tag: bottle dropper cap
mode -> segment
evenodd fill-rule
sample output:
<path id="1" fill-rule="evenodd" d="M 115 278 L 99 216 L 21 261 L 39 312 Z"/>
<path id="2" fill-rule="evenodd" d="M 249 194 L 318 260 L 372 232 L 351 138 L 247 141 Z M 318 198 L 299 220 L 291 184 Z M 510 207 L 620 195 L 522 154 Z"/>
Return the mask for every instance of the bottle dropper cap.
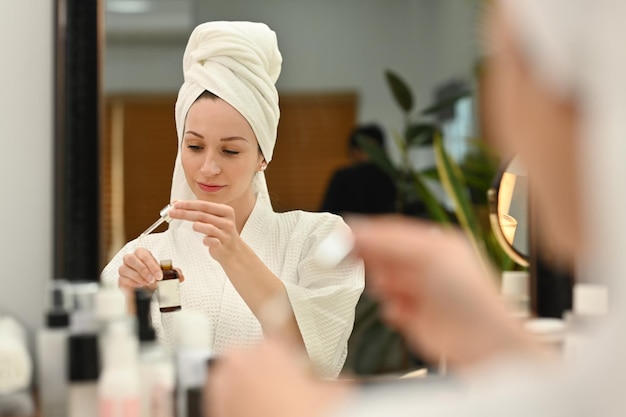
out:
<path id="1" fill-rule="evenodd" d="M 160 261 L 160 265 L 162 269 L 166 270 L 170 270 L 173 268 L 173 264 L 171 259 L 165 259 Z"/>
<path id="2" fill-rule="evenodd" d="M 143 232 L 139 235 L 142 237 L 148 235 L 158 227 L 165 222 L 169 223 L 173 219 L 169 215 L 169 211 L 172 207 L 170 203 L 163 208 L 159 211 L 160 218 L 156 221 Z"/>
<path id="3" fill-rule="evenodd" d="M 70 285 L 70 294 L 72 302 L 72 309 L 70 319 L 70 332 L 75 334 L 78 333 L 92 333 L 97 332 L 97 324 L 95 316 L 96 295 L 99 287 L 97 282 L 75 282 Z"/>
<path id="4" fill-rule="evenodd" d="M 57 329 L 69 327 L 70 321 L 68 312 L 63 310 L 52 310 L 46 313 L 46 326 L 49 328 L 57 328 Z"/>
<path id="5" fill-rule="evenodd" d="M 69 325 L 69 313 L 68 309 L 69 305 L 68 286 L 68 282 L 63 280 L 54 280 L 49 291 L 49 303 L 48 310 L 46 314 L 46 326 L 49 328 L 67 328 Z"/>

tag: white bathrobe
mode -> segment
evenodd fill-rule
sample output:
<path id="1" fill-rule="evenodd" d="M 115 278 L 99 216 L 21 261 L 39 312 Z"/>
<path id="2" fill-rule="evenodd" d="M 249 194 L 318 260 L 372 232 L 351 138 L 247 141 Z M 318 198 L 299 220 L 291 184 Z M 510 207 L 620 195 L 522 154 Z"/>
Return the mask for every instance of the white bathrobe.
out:
<path id="1" fill-rule="evenodd" d="M 265 197 L 260 196 L 241 233 L 242 238 L 268 267 L 284 283 L 310 358 L 318 371 L 325 376 L 336 376 L 340 371 L 347 355 L 347 342 L 353 326 L 355 307 L 364 286 L 363 262 L 347 259 L 334 269 L 324 269 L 315 261 L 314 252 L 321 241 L 334 230 L 347 228 L 342 219 L 332 214 L 297 211 L 275 214 Z M 103 280 L 117 281 L 119 268 L 123 261 L 123 256 L 142 246 L 151 251 L 157 260 L 172 259 L 173 265 L 183 271 L 186 280 L 180 284 L 182 309 L 207 313 L 212 325 L 214 351 L 219 354 L 229 347 L 247 345 L 260 341 L 263 336 L 260 324 L 233 286 L 218 262 L 212 259 L 207 248 L 202 242 L 203 235 L 191 230 L 191 223 L 187 222 L 176 228 L 129 242 L 108 264 L 101 275 Z M 160 313 L 157 303 L 153 301 L 152 318 L 159 340 L 170 348 L 174 348 L 174 320 L 176 313 Z"/>

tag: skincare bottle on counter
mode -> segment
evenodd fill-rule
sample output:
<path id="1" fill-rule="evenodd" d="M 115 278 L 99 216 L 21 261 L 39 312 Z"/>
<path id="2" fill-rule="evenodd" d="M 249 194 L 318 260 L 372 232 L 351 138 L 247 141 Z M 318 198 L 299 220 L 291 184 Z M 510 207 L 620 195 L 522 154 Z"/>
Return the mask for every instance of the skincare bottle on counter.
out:
<path id="1" fill-rule="evenodd" d="M 104 328 L 108 322 L 128 317 L 128 307 L 125 294 L 114 284 L 109 282 L 103 282 L 98 289 L 95 299 L 95 317 L 99 324 Z"/>
<path id="2" fill-rule="evenodd" d="M 566 329 L 566 334 L 564 342 L 564 357 L 566 361 L 576 361 L 589 344 L 593 343 L 595 332 L 608 312 L 608 290 L 606 286 L 598 284 L 582 283 L 576 283 L 573 288 L 573 306 L 572 311 L 565 314 Z"/>
<path id="3" fill-rule="evenodd" d="M 134 319 L 128 317 L 106 323 L 103 332 L 104 338 L 102 343 L 103 353 L 103 368 L 98 383 L 98 408 L 100 417 L 140 417 L 140 383 L 138 363 L 138 343 L 135 332 Z"/>
<path id="4" fill-rule="evenodd" d="M 0 415 L 19 415 L 30 416 L 34 410 L 34 403 L 29 390 L 32 378 L 33 364 L 28 348 L 26 328 L 18 319 L 10 315 L 0 313 Z"/>
<path id="5" fill-rule="evenodd" d="M 70 334 L 68 340 L 68 417 L 97 417 L 97 386 L 100 370 L 98 331 L 98 325 L 95 316 L 95 299 L 99 287 L 97 283 L 73 283 L 70 287 L 74 308 L 70 316 Z"/>
<path id="6" fill-rule="evenodd" d="M 62 280 L 55 280 L 50 291 L 49 307 L 45 318 L 45 327 L 38 331 L 36 342 L 36 356 L 38 372 L 38 384 L 39 405 L 42 417 L 66 417 L 68 412 L 67 405 L 67 356 L 69 329 L 69 317 L 67 292 L 69 283 Z"/>
<path id="7" fill-rule="evenodd" d="M 181 306 L 179 290 L 179 275 L 177 271 L 173 269 L 172 261 L 168 259 L 160 262 L 163 278 L 158 283 L 158 299 L 161 313 L 181 310 Z"/>
<path id="8" fill-rule="evenodd" d="M 152 293 L 143 289 L 137 289 L 135 293 L 135 303 L 138 326 L 139 346 L 139 362 L 141 385 L 141 417 L 174 417 L 174 404 L 175 370 L 172 356 L 157 342 L 155 333 L 150 317 Z"/>
<path id="9" fill-rule="evenodd" d="M 531 316 L 530 312 L 529 281 L 529 275 L 528 271 L 503 271 L 501 277 L 501 295 L 509 310 L 511 315 L 514 317 L 522 320 L 527 319 Z"/>
<path id="10" fill-rule="evenodd" d="M 202 402 L 199 388 L 204 386 L 207 376 L 206 361 L 212 357 L 211 348 L 212 333 L 210 320 L 204 315 L 198 312 L 182 311 L 177 318 L 177 358 L 176 362 L 177 368 L 177 384 L 176 405 L 177 417 L 196 417 L 193 413 L 199 409 L 198 403 Z"/>

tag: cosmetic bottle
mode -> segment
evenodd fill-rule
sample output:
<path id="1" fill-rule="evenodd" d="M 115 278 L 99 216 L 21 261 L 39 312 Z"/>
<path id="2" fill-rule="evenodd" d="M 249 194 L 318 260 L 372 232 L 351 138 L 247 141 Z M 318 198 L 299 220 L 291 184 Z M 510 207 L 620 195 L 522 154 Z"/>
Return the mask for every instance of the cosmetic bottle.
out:
<path id="1" fill-rule="evenodd" d="M 564 357 L 566 362 L 577 360 L 595 339 L 595 335 L 608 311 L 608 290 L 604 285 L 587 283 L 576 283 L 573 288 L 573 296 L 572 311 L 565 314 L 566 330 L 566 334 L 564 342 Z"/>
<path id="2" fill-rule="evenodd" d="M 102 282 L 99 287 L 95 297 L 95 317 L 101 328 L 102 331 L 108 322 L 114 321 L 128 317 L 128 306 L 125 294 L 112 282 Z"/>
<path id="3" fill-rule="evenodd" d="M 181 306 L 179 288 L 179 275 L 177 271 L 173 269 L 172 261 L 168 259 L 160 262 L 163 278 L 158 283 L 158 296 L 160 311 L 163 313 L 181 310 Z"/>
<path id="4" fill-rule="evenodd" d="M 526 271 L 503 271 L 501 277 L 501 295 L 509 310 L 510 314 L 514 317 L 522 320 L 527 319 L 531 316 L 530 312 L 529 281 L 529 273 Z"/>
<path id="5" fill-rule="evenodd" d="M 1 415 L 11 415 L 30 416 L 34 410 L 34 406 L 30 388 L 33 366 L 32 359 L 28 350 L 26 329 L 20 321 L 11 315 L 0 313 L 0 409 Z M 12 412 L 17 414 L 6 414 Z"/>
<path id="6" fill-rule="evenodd" d="M 134 318 L 127 317 L 107 322 L 103 331 L 104 338 L 102 343 L 103 353 L 103 367 L 98 383 L 98 408 L 100 417 L 140 417 L 140 381 L 138 363 L 138 342 L 136 336 Z"/>
<path id="7" fill-rule="evenodd" d="M 187 390 L 187 417 L 209 417 L 205 408 L 206 402 L 203 397 L 204 390 L 204 386 L 195 386 Z M 205 363 L 204 373 L 205 371 L 205 383 L 202 385 L 206 385 L 206 382 L 210 376 L 211 371 L 211 367 L 215 365 L 217 359 L 215 356 L 211 356 Z"/>
<path id="8" fill-rule="evenodd" d="M 533 336 L 536 341 L 552 352 L 558 357 L 563 357 L 563 348 L 565 337 L 565 333 L 566 325 L 563 319 L 544 317 L 533 317 L 525 321 L 524 324 L 525 329 Z"/>
<path id="9" fill-rule="evenodd" d="M 38 373 L 38 384 L 39 406 L 42 417 L 66 417 L 68 412 L 67 405 L 68 386 L 67 377 L 67 356 L 69 329 L 69 310 L 67 293 L 69 284 L 62 280 L 54 280 L 49 293 L 48 308 L 45 319 L 45 327 L 37 331 L 36 348 L 36 357 Z"/>
<path id="10" fill-rule="evenodd" d="M 201 388 L 205 385 L 207 375 L 207 362 L 212 356 L 211 348 L 212 334 L 209 319 L 201 313 L 197 312 L 182 311 L 177 318 L 177 342 L 176 365 L 177 370 L 176 405 L 177 417 L 197 417 L 196 412 L 202 408 Z"/>
<path id="11" fill-rule="evenodd" d="M 172 355 L 167 352 L 156 339 L 155 331 L 151 323 L 150 317 L 152 293 L 143 289 L 136 289 L 135 294 L 135 308 L 138 326 L 139 350 L 139 363 L 141 386 L 141 393 L 140 397 L 142 417 L 174 417 L 174 404 L 175 372 Z"/>
<path id="12" fill-rule="evenodd" d="M 99 288 L 97 283 L 91 282 L 87 283 L 71 283 L 70 292 L 73 308 L 70 315 L 70 329 L 68 341 L 68 417 L 97 417 L 97 386 L 100 370 L 98 334 L 98 325 L 95 315 L 95 299 Z"/>

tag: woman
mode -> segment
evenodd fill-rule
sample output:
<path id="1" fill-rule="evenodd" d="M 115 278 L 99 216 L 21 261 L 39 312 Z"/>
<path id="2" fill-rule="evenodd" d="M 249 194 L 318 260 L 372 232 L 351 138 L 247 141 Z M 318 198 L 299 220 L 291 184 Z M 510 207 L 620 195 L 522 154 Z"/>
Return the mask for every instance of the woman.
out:
<path id="1" fill-rule="evenodd" d="M 504 152 L 517 154 L 529 170 L 531 190 L 543 223 L 563 259 L 584 266 L 585 278 L 607 284 L 611 292 L 610 314 L 584 356 L 565 364 L 555 363 L 506 313 L 492 282 L 464 240 L 455 232 L 438 230 L 431 225 L 403 220 L 380 219 L 351 222 L 356 241 L 356 249 L 368 268 L 368 286 L 381 301 L 385 317 L 408 337 L 422 353 L 435 357 L 443 351 L 462 383 L 461 393 L 446 385 L 444 394 L 415 386 L 357 390 L 349 386 L 327 386 L 306 377 L 295 364 L 288 368 L 284 361 L 290 350 L 277 343 L 268 343 L 250 354 L 238 352 L 226 356 L 210 380 L 209 400 L 215 416 L 381 416 L 550 416 L 569 417 L 626 415 L 623 390 L 626 374 L 626 292 L 623 274 L 623 253 L 626 246 L 626 220 L 624 216 L 626 168 L 623 157 L 626 152 L 626 52 L 621 44 L 625 33 L 626 4 L 621 0 L 496 0 L 488 15 L 487 116 L 492 135 Z M 247 395 L 245 404 L 235 402 L 234 393 Z"/>
<path id="2" fill-rule="evenodd" d="M 191 35 L 183 58 L 184 82 L 179 92 L 175 110 L 179 146 L 173 175 L 171 198 L 174 203 L 169 215 L 173 220 L 166 232 L 147 236 L 129 243 L 113 258 L 102 274 L 102 280 L 116 280 L 122 289 L 145 287 L 153 289 L 162 277 L 158 260 L 171 259 L 184 276 L 180 285 L 182 309 L 206 313 L 212 322 L 214 352 L 220 353 L 228 347 L 257 343 L 265 334 L 274 334 L 304 348 L 317 371 L 324 376 L 337 376 L 346 357 L 348 339 L 353 325 L 355 305 L 363 288 L 363 269 L 360 262 L 344 261 L 334 270 L 324 269 L 316 260 L 316 250 L 325 237 L 334 232 L 349 230 L 340 217 L 325 213 L 290 212 L 277 214 L 272 209 L 263 172 L 272 158 L 279 116 L 278 95 L 275 87 L 282 61 L 275 35 L 265 24 L 246 22 L 210 22 L 198 26 Z M 174 313 L 159 314 L 158 306 L 154 305 L 152 319 L 160 339 L 174 348 Z"/>

